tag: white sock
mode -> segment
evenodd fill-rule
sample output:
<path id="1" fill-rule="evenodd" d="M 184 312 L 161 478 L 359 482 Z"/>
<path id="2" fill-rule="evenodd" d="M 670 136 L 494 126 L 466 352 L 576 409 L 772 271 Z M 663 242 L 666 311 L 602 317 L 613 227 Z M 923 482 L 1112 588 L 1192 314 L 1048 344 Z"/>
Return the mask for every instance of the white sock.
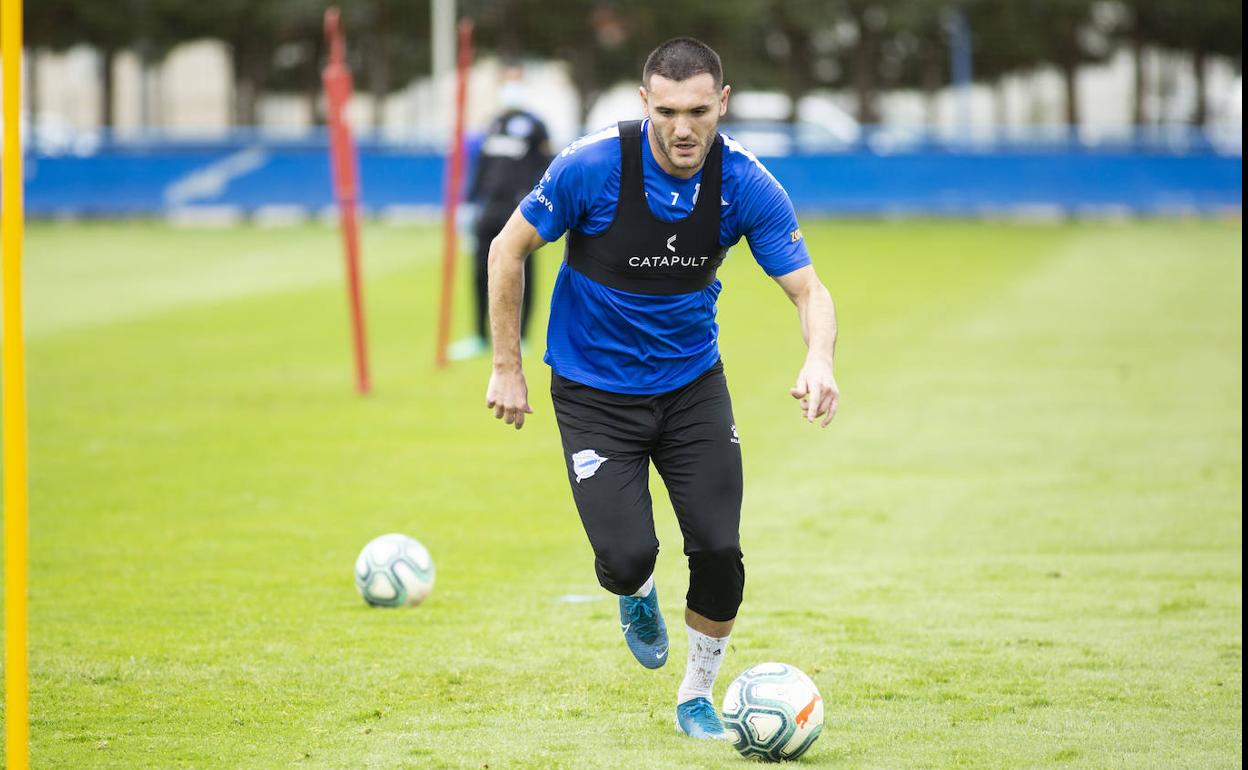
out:
<path id="1" fill-rule="evenodd" d="M 639 598 L 647 597 L 654 590 L 654 578 L 652 574 L 642 586 L 633 594 L 631 596 Z"/>
<path id="2" fill-rule="evenodd" d="M 729 642 L 729 636 L 718 638 L 712 637 L 686 626 L 689 641 L 686 673 L 678 691 L 677 703 L 680 704 L 697 697 L 704 697 L 713 702 L 712 689 Z"/>

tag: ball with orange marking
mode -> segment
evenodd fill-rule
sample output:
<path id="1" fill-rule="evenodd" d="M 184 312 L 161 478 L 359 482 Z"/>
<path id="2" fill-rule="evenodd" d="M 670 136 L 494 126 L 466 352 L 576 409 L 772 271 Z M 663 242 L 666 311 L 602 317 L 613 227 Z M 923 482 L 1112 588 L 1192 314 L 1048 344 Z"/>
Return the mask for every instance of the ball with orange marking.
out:
<path id="1" fill-rule="evenodd" d="M 744 672 L 731 683 L 724 697 L 722 712 L 723 722 L 738 751 L 745 757 L 773 761 L 796 759 L 807 751 L 821 733 L 824 715 L 822 698 L 813 681 L 799 669 L 783 663 L 768 662 L 756 665 Z"/>

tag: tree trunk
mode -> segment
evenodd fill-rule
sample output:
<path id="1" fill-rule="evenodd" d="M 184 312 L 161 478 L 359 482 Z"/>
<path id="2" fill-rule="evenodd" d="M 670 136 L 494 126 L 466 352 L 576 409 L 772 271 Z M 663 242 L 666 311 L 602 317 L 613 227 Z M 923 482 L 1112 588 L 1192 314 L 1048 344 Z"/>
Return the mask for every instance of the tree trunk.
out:
<path id="1" fill-rule="evenodd" d="M 385 101 L 391 89 L 390 57 L 388 47 L 390 37 L 385 2 L 377 4 L 377 17 L 373 37 L 373 43 L 367 52 L 371 95 L 373 103 L 372 124 L 374 132 L 379 134 L 384 127 L 384 109 Z"/>
<path id="2" fill-rule="evenodd" d="M 138 84 L 139 90 L 139 130 L 148 131 L 155 127 L 158 122 L 155 101 L 156 60 L 151 45 L 142 40 L 137 47 L 139 70 Z"/>
<path id="3" fill-rule="evenodd" d="M 1073 17 L 1063 15 L 1059 22 L 1060 35 L 1058 39 L 1057 62 L 1062 72 L 1065 94 L 1065 120 L 1070 137 L 1078 136 L 1080 120 L 1078 89 L 1078 72 L 1081 56 L 1078 21 Z"/>
<path id="4" fill-rule="evenodd" d="M 776 3 L 775 8 L 779 28 L 787 42 L 787 52 L 784 70 L 784 89 L 789 101 L 789 113 L 786 119 L 792 124 L 798 120 L 798 101 L 810 90 L 812 67 L 813 66 L 809 36 L 809 19 L 795 16 L 791 9 L 786 9 L 785 3 Z"/>
<path id="5" fill-rule="evenodd" d="M 235 46 L 233 55 L 235 89 L 234 110 L 234 122 L 236 126 L 253 127 L 257 124 L 260 89 L 264 74 L 263 48 L 253 49 L 248 43 L 240 42 Z"/>
<path id="6" fill-rule="evenodd" d="M 321 98 L 323 87 L 321 68 L 325 49 L 323 35 L 315 35 L 312 40 L 313 50 L 309 66 L 310 70 L 304 95 L 308 108 L 308 116 L 312 125 L 324 125 L 327 121 L 327 117 L 322 108 Z"/>
<path id="7" fill-rule="evenodd" d="M 570 69 L 574 88 L 580 101 L 579 110 L 579 123 L 587 130 L 593 127 L 585 126 L 592 103 L 598 92 L 597 80 L 595 75 L 593 61 L 595 54 L 594 49 L 583 46 L 576 46 L 568 51 L 568 60 L 571 65 Z"/>
<path id="8" fill-rule="evenodd" d="M 935 129 L 939 124 L 938 99 L 938 93 L 940 86 L 943 61 L 939 47 L 932 42 L 925 42 L 923 47 L 922 62 L 921 87 L 924 95 L 925 111 L 925 120 L 929 129 Z"/>
<path id="9" fill-rule="evenodd" d="M 1193 52 L 1193 62 L 1196 91 L 1196 98 L 1194 122 L 1198 126 L 1205 127 L 1208 122 L 1208 103 L 1206 91 L 1207 81 L 1207 71 L 1206 63 L 1207 55 L 1203 47 L 1199 46 Z"/>
<path id="10" fill-rule="evenodd" d="M 40 101 L 39 78 L 38 79 L 40 49 L 32 47 L 28 49 L 25 63 L 27 79 L 26 85 L 27 99 L 27 106 L 31 127 L 37 126 L 40 115 Z"/>
<path id="11" fill-rule="evenodd" d="M 383 46 L 381 50 L 371 54 L 373 61 L 370 67 L 370 90 L 373 102 L 372 125 L 375 132 L 380 133 L 384 127 L 384 108 L 386 100 L 390 92 L 390 71 L 388 59 Z"/>
<path id="12" fill-rule="evenodd" d="M 812 66 L 808 36 L 800 32 L 790 36 L 790 56 L 788 62 L 788 76 L 786 80 L 786 90 L 789 101 L 789 114 L 787 120 L 791 123 L 796 123 L 798 119 L 798 105 L 801 97 L 810 91 Z"/>
<path id="13" fill-rule="evenodd" d="M 1135 126 L 1144 126 L 1148 121 L 1146 103 L 1148 87 L 1147 73 L 1145 60 L 1144 39 L 1142 27 L 1137 20 L 1133 31 L 1132 42 L 1132 52 L 1134 75 L 1133 92 L 1133 114 L 1132 119 Z"/>
<path id="14" fill-rule="evenodd" d="M 1069 129 L 1072 133 L 1077 133 L 1080 121 L 1080 117 L 1078 105 L 1078 90 L 1077 83 L 1078 65 L 1068 59 L 1061 64 L 1065 93 L 1065 120 Z"/>
<path id="15" fill-rule="evenodd" d="M 857 97 L 859 122 L 865 125 L 878 123 L 879 119 L 876 102 L 876 88 L 878 56 L 878 35 L 865 20 L 865 14 L 859 12 L 856 19 L 859 31 L 858 38 L 853 50 L 852 59 L 854 89 Z"/>
<path id="16" fill-rule="evenodd" d="M 256 87 L 254 82 L 245 73 L 241 73 L 236 76 L 235 83 L 234 118 L 234 126 L 252 127 L 255 123 Z"/>
<path id="17" fill-rule="evenodd" d="M 100 127 L 106 129 L 111 129 L 114 124 L 114 97 L 115 87 L 113 67 L 116 51 L 110 48 L 105 48 L 100 51 L 101 84 L 100 109 Z"/>
<path id="18" fill-rule="evenodd" d="M 1009 121 L 1009 111 L 1005 76 L 1001 76 L 994 81 L 992 89 L 993 95 L 995 129 L 999 135 L 1005 134 Z"/>
<path id="19" fill-rule="evenodd" d="M 1159 107 L 1155 122 L 1159 125 L 1174 121 L 1173 108 L 1173 103 L 1179 77 L 1179 65 L 1175 60 L 1175 56 L 1168 52 L 1161 57 L 1158 79 Z"/>

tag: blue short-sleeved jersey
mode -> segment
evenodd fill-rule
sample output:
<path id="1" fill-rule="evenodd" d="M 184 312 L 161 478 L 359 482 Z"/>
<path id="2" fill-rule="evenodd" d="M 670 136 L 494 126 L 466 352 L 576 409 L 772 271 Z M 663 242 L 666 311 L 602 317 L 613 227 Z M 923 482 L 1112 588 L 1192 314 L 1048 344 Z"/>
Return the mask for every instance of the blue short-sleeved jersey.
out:
<path id="1" fill-rule="evenodd" d="M 722 287 L 718 279 L 702 291 L 673 295 L 636 294 L 609 288 L 569 268 L 563 263 L 553 291 L 545 362 L 563 377 L 609 392 L 636 394 L 664 393 L 688 384 L 719 359 L 715 303 Z M 592 236 L 606 231 L 614 218 L 620 186 L 620 143 L 618 126 L 612 126 L 575 141 L 554 160 L 540 182 L 520 204 L 521 212 L 546 241 L 555 241 L 570 229 Z M 748 150 L 724 134 L 720 229 L 720 244 L 729 248 L 745 236 L 755 259 L 769 276 L 781 276 L 811 263 L 790 200 L 779 183 Z M 648 120 L 642 129 L 643 176 L 648 206 L 657 219 L 672 222 L 690 215 L 700 189 L 701 171 L 689 180 L 671 176 L 661 169 L 648 144 Z"/>

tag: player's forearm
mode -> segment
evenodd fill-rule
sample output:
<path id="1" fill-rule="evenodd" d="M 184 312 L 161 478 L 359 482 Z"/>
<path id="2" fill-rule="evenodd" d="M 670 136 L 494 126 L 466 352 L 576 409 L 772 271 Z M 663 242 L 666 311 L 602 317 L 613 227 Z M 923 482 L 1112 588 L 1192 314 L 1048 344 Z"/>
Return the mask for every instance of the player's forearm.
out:
<path id="1" fill-rule="evenodd" d="M 801 322 L 803 338 L 809 349 L 808 356 L 814 356 L 824 359 L 830 366 L 834 357 L 837 327 L 834 303 L 827 289 L 821 283 L 816 281 L 805 294 L 799 297 L 796 302 Z"/>
<path id="2" fill-rule="evenodd" d="M 524 280 L 523 263 L 527 255 L 512 253 L 499 237 L 491 243 L 488 260 L 488 282 L 489 312 L 493 345 L 493 365 L 496 370 L 521 370 L 520 333 L 521 307 Z"/>

